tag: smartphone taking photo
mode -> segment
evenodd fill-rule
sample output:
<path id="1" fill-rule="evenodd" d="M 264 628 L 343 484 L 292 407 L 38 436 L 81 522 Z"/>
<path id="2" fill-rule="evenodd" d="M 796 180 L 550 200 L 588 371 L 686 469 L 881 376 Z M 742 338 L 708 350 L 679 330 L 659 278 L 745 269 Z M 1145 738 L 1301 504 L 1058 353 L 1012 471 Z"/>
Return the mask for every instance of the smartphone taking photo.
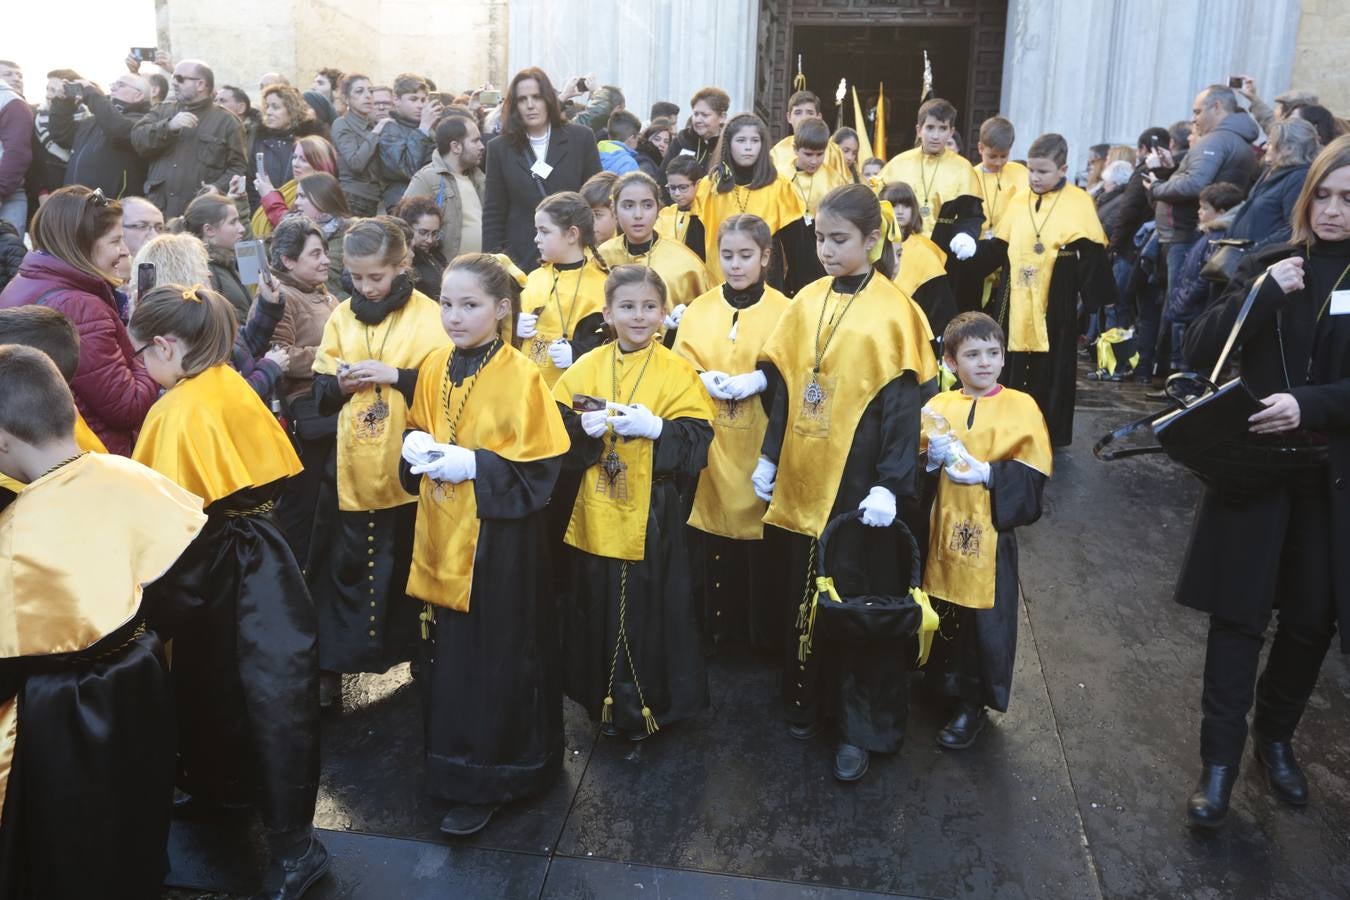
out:
<path id="1" fill-rule="evenodd" d="M 156 286 L 156 264 L 148 262 L 143 262 L 138 265 L 137 274 L 137 297 L 143 297 Z"/>

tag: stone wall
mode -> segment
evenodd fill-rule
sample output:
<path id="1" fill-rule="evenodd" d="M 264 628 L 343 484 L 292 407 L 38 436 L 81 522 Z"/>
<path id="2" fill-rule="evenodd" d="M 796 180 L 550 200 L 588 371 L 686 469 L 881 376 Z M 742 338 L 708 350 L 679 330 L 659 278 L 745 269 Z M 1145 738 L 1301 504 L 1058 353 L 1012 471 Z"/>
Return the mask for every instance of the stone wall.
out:
<path id="1" fill-rule="evenodd" d="M 1350 40 L 1350 4 L 1342 0 L 1303 0 L 1290 87 L 1312 91 L 1318 95 L 1320 102 L 1338 116 L 1350 116 L 1350 68 L 1346 64 L 1346 47 Z M 1277 92 L 1261 89 L 1263 93 L 1272 96 Z"/>

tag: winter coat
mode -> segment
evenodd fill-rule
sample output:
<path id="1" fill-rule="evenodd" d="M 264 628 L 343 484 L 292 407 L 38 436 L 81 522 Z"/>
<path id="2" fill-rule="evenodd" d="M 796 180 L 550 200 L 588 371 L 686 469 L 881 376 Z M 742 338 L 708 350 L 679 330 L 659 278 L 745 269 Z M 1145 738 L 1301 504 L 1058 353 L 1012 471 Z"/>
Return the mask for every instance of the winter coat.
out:
<path id="1" fill-rule="evenodd" d="M 1125 185 L 1122 185 L 1103 190 L 1094 197 L 1094 202 L 1099 220 L 1109 240 L 1119 216 L 1119 208 L 1125 192 Z"/>
<path id="2" fill-rule="evenodd" d="M 245 174 L 251 169 L 246 160 L 243 127 L 235 115 L 207 99 L 189 104 L 174 102 L 161 104 L 132 127 L 131 140 L 138 153 L 150 161 L 143 195 L 161 209 L 166 218 L 181 216 L 204 182 L 214 185 L 222 194 L 228 193 L 231 177 Z M 180 111 L 190 111 L 198 117 L 197 127 L 174 133 L 169 130 L 169 121 Z"/>
<path id="3" fill-rule="evenodd" d="M 1306 163 L 1266 171 L 1258 179 L 1240 212 L 1234 220 L 1228 236 L 1235 239 L 1253 240 L 1253 250 L 1288 241 L 1293 206 L 1302 189 L 1309 167 Z"/>
<path id="4" fill-rule="evenodd" d="M 407 197 L 427 196 L 435 199 L 441 211 L 442 229 L 441 251 L 446 260 L 452 260 L 461 253 L 463 204 L 458 181 L 440 154 L 434 154 L 431 162 L 415 173 L 402 196 Z M 475 168 L 465 175 L 472 184 L 481 207 L 484 194 L 485 176 L 482 170 Z"/>
<path id="5" fill-rule="evenodd" d="M 639 169 L 650 176 L 660 184 L 664 184 L 664 173 L 662 169 L 662 155 L 655 145 L 648 140 L 640 138 L 637 149 L 637 160 Z"/>
<path id="6" fill-rule="evenodd" d="M 1198 198 L 1202 189 L 1211 184 L 1222 182 L 1232 183 L 1245 193 L 1250 186 L 1257 170 L 1257 156 L 1252 144 L 1260 134 L 1257 123 L 1244 111 L 1227 115 L 1213 130 L 1194 141 L 1174 173 L 1167 180 L 1155 183 L 1151 189 L 1151 197 L 1156 203 L 1156 216 L 1161 240 L 1165 243 L 1184 243 L 1194 238 L 1198 221 Z"/>
<path id="7" fill-rule="evenodd" d="M 604 140 L 597 143 L 597 150 L 599 154 L 602 168 L 606 171 L 620 175 L 639 170 L 637 152 L 625 144 L 611 140 Z"/>
<path id="8" fill-rule="evenodd" d="M 64 185 L 78 184 L 101 190 L 111 199 L 140 194 L 144 187 L 147 165 L 131 144 L 130 135 L 133 126 L 149 112 L 149 103 L 126 104 L 110 98 L 95 90 L 85 89 L 84 103 L 92 114 L 82 119 L 76 119 L 77 101 L 61 96 L 53 100 L 49 122 L 52 138 L 71 151 L 64 178 Z"/>
<path id="9" fill-rule="evenodd" d="M 618 104 L 618 97 L 608 88 L 601 86 L 590 92 L 586 106 L 574 119 L 574 124 L 590 128 L 597 136 L 600 131 L 607 128 L 609 118 Z"/>
<path id="10" fill-rule="evenodd" d="M 303 394 L 309 394 L 314 378 L 312 368 L 317 349 L 321 342 L 326 323 L 340 302 L 322 284 L 311 290 L 305 290 L 294 282 L 285 282 L 278 285 L 285 308 L 271 336 L 271 342 L 289 351 L 288 363 L 277 395 L 287 399 Z M 260 304 L 255 299 L 255 308 Z"/>
<path id="11" fill-rule="evenodd" d="M 682 155 L 691 156 L 706 169 L 710 164 L 710 157 L 716 143 L 716 139 L 707 139 L 700 137 L 690 126 L 677 132 L 671 141 L 662 162 L 662 170 L 674 158 Z"/>
<path id="12" fill-rule="evenodd" d="M 31 139 L 34 129 L 34 112 L 23 98 L 4 81 L 0 81 L 0 202 L 3 202 L 23 188 L 25 176 L 33 158 Z"/>
<path id="13" fill-rule="evenodd" d="M 0 220 L 0 292 L 17 276 L 20 267 L 27 253 L 26 248 L 21 237 L 13 224 L 4 220 Z"/>
<path id="14" fill-rule="evenodd" d="M 1199 227 L 1200 235 L 1190 248 L 1180 271 L 1174 275 L 1169 273 L 1167 290 L 1168 296 L 1165 317 L 1175 324 L 1187 324 L 1199 316 L 1209 304 L 1211 282 L 1201 276 L 1201 271 L 1215 250 L 1215 242 L 1224 239 L 1238 211 L 1234 208 Z"/>
<path id="15" fill-rule="evenodd" d="M 224 296 L 235 310 L 237 323 L 242 324 L 246 322 L 253 299 L 252 294 L 240 279 L 236 262 L 232 253 L 208 244 L 209 266 L 211 278 L 211 287 Z"/>
<path id="16" fill-rule="evenodd" d="M 354 212 L 361 214 L 362 206 L 373 214 L 380 201 L 382 188 L 380 184 L 378 162 L 379 136 L 372 132 L 370 123 L 356 111 L 350 110 L 345 114 L 337 118 L 332 126 L 332 141 L 338 157 L 338 175 L 339 183 Z"/>
<path id="17" fill-rule="evenodd" d="M 80 343 L 79 365 L 70 385 L 81 414 L 110 452 L 129 457 L 137 432 L 160 390 L 134 352 L 128 332 L 119 317 L 113 287 L 105 279 L 88 274 L 59 258 L 43 252 L 31 252 L 22 263 L 17 277 L 0 293 L 0 309 L 39 304 L 61 311 L 76 327 Z"/>
<path id="18" fill-rule="evenodd" d="M 379 171 L 383 186 L 383 201 L 387 207 L 391 207 L 401 199 L 412 177 L 432 160 L 436 150 L 434 138 L 422 131 L 416 122 L 409 122 L 395 115 L 384 127 L 378 137 L 379 153 Z"/>
<path id="19" fill-rule="evenodd" d="M 1153 207 L 1148 190 L 1144 185 L 1143 176 L 1149 169 L 1141 162 L 1134 169 L 1116 206 L 1113 228 L 1108 234 L 1109 248 L 1112 256 L 1134 261 L 1136 251 L 1134 237 L 1141 225 L 1153 218 Z"/>

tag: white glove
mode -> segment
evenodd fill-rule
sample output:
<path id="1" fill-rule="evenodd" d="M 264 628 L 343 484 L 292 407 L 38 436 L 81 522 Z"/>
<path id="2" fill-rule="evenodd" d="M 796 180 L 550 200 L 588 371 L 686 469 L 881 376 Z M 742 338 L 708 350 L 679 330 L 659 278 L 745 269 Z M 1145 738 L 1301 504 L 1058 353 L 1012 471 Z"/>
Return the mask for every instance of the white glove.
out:
<path id="1" fill-rule="evenodd" d="M 559 369 L 565 369 L 571 366 L 573 362 L 573 352 L 570 342 L 560 337 L 548 346 L 548 353 L 555 367 Z"/>
<path id="2" fill-rule="evenodd" d="M 687 307 L 684 303 L 677 305 L 663 320 L 665 327 L 672 330 L 677 329 Z"/>
<path id="3" fill-rule="evenodd" d="M 962 484 L 988 484 L 991 472 L 991 468 L 988 463 L 975 459 L 965 448 L 958 445 L 950 455 L 952 460 L 946 465 L 944 470 L 947 476 L 955 482 Z M 958 471 L 956 467 L 961 462 L 965 463 L 964 471 Z"/>
<path id="4" fill-rule="evenodd" d="M 581 425 L 584 432 L 590 437 L 599 438 L 608 430 L 608 409 L 584 412 L 580 414 Z"/>
<path id="5" fill-rule="evenodd" d="M 937 470 L 946 464 L 950 449 L 956 439 L 949 433 L 930 436 L 928 440 L 926 469 L 930 472 Z"/>
<path id="6" fill-rule="evenodd" d="M 437 481 L 457 484 L 476 477 L 476 459 L 474 451 L 455 445 L 440 445 L 445 448 L 439 458 L 411 467 L 411 473 L 419 475 L 427 475 Z"/>
<path id="7" fill-rule="evenodd" d="M 523 339 L 534 337 L 537 332 L 537 326 L 538 315 L 522 312 L 517 316 L 516 332 L 517 336 Z"/>
<path id="8" fill-rule="evenodd" d="M 875 486 L 870 489 L 869 493 L 859 505 L 859 509 L 863 511 L 862 521 L 865 525 L 873 527 L 888 527 L 893 523 L 896 516 L 896 497 L 892 492 L 882 486 Z"/>
<path id="9" fill-rule="evenodd" d="M 436 448 L 437 443 L 431 434 L 421 431 L 411 431 L 404 437 L 401 454 L 403 459 L 413 465 L 420 465 L 430 461 L 429 452 Z"/>
<path id="10" fill-rule="evenodd" d="M 609 407 L 619 413 L 610 420 L 611 426 L 616 434 L 629 438 L 646 438 L 654 441 L 659 438 L 663 427 L 663 420 L 641 404 L 625 405 L 612 403 Z"/>
<path id="11" fill-rule="evenodd" d="M 720 371 L 708 371 L 700 374 L 700 378 L 709 394 L 715 399 L 728 400 L 733 399 L 725 390 L 723 384 L 730 376 Z"/>
<path id="12" fill-rule="evenodd" d="M 767 502 L 772 500 L 772 495 L 776 485 L 776 477 L 777 465 L 766 458 L 760 457 L 751 478 L 756 496 Z"/>
<path id="13" fill-rule="evenodd" d="M 966 233 L 959 233 L 950 240 L 949 248 L 958 260 L 965 260 L 974 255 L 976 248 L 976 241 Z"/>
<path id="14" fill-rule="evenodd" d="M 763 371 L 755 370 L 750 372 L 728 377 L 722 384 L 722 389 L 734 400 L 742 400 L 760 393 L 767 389 L 767 379 Z"/>

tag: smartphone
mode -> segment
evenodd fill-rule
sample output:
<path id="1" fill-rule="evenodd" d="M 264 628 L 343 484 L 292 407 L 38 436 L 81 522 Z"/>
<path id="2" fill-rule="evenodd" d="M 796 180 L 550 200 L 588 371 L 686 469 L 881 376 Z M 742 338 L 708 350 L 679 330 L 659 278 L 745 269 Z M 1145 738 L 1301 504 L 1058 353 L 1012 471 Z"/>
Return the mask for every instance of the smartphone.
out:
<path id="1" fill-rule="evenodd" d="M 252 242 L 255 259 L 262 282 L 270 289 L 275 289 L 275 283 L 268 263 L 265 245 L 265 242 L 261 240 L 256 240 Z"/>
<path id="2" fill-rule="evenodd" d="M 607 408 L 607 402 L 602 398 L 592 396 L 579 393 L 574 393 L 572 400 L 572 410 L 579 413 L 586 412 L 590 412 L 603 410 Z"/>
<path id="3" fill-rule="evenodd" d="M 502 94 L 500 90 L 486 90 L 479 93 L 479 102 L 481 106 L 488 107 L 493 107 L 499 105 L 502 99 Z"/>
<path id="4" fill-rule="evenodd" d="M 143 262 L 138 265 L 137 276 L 137 297 L 143 297 L 156 286 L 156 264 L 148 262 Z"/>
<path id="5" fill-rule="evenodd" d="M 258 285 L 261 279 L 261 272 L 265 265 L 264 255 L 261 241 L 256 240 L 238 241 L 234 248 L 239 277 L 240 281 L 245 285 L 254 286 Z"/>
<path id="6" fill-rule="evenodd" d="M 130 50 L 131 56 L 140 62 L 153 62 L 158 48 L 153 47 L 132 47 Z"/>
<path id="7" fill-rule="evenodd" d="M 1227 83 L 1230 88 L 1238 90 L 1242 89 L 1244 82 L 1243 76 L 1230 76 Z"/>
<path id="8" fill-rule="evenodd" d="M 68 98 L 80 98 L 83 94 L 83 89 L 81 85 L 70 82 L 63 82 L 63 95 Z"/>
<path id="9" fill-rule="evenodd" d="M 259 152 L 255 154 L 256 173 L 261 174 L 265 173 L 265 153 Z"/>

